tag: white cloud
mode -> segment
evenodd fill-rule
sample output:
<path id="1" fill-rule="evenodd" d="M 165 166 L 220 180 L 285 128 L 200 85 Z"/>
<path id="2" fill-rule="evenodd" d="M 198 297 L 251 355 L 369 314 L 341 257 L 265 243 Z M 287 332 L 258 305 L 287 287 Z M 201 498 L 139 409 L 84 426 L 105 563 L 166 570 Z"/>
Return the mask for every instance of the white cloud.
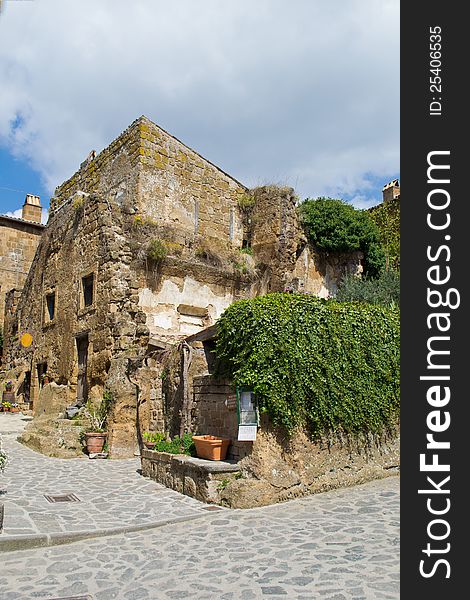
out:
<path id="1" fill-rule="evenodd" d="M 70 2 L 43 0 L 35 2 L 7 2 L 0 17 L 0 141 L 17 156 L 26 157 L 42 175 L 49 191 L 71 175 L 92 148 L 100 150 L 142 113 L 248 185 L 281 180 L 294 186 L 301 195 L 380 195 L 380 190 L 370 189 L 375 177 L 384 182 L 399 169 L 399 1 L 353 0 L 338 1 L 298 0 L 288 3 L 281 0 L 218 0 L 166 2 L 159 0 L 110 0 Z"/>
<path id="2" fill-rule="evenodd" d="M 22 218 L 22 208 L 20 208 L 13 211 L 6 212 L 0 214 L 4 214 L 6 216 L 14 218 Z M 41 218 L 41 222 L 42 224 L 46 224 L 48 219 L 48 209 L 44 208 L 42 210 Z"/>
<path id="3" fill-rule="evenodd" d="M 14 211 L 10 211 L 5 213 L 1 213 L 4 214 L 6 216 L 14 218 L 22 218 L 22 210 L 21 208 Z"/>

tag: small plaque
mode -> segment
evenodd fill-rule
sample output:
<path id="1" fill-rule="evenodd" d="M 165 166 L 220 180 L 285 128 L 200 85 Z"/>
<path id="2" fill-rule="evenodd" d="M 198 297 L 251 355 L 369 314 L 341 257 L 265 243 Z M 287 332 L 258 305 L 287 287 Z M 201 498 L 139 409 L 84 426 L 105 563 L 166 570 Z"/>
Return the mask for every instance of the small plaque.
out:
<path id="1" fill-rule="evenodd" d="M 240 425 L 238 429 L 238 441 L 255 441 L 257 432 L 257 425 Z"/>
<path id="2" fill-rule="evenodd" d="M 228 410 L 232 411 L 236 410 L 237 402 L 237 398 L 236 394 L 235 394 L 227 396 L 225 403 L 225 404 Z"/>

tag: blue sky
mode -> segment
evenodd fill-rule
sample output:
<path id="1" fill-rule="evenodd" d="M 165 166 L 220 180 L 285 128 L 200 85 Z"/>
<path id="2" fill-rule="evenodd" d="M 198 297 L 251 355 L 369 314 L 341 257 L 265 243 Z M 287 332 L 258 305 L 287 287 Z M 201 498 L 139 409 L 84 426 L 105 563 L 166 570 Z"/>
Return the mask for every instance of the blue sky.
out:
<path id="1" fill-rule="evenodd" d="M 380 202 L 382 185 L 399 175 L 399 0 L 344 0 L 340 3 L 320 0 L 256 0 L 205 0 L 201 3 L 183 0 L 176 4 L 157 0 L 140 0 L 138 4 L 122 0 L 81 1 L 43 0 L 36 2 L 6 2 L 0 17 L 0 212 L 13 212 L 21 207 L 26 192 L 39 194 L 45 207 L 56 186 L 72 175 L 92 149 L 101 150 L 142 113 L 248 186 L 276 183 L 293 186 L 301 198 L 322 195 L 345 198 L 361 209 Z"/>
<path id="2" fill-rule="evenodd" d="M 24 201 L 26 192 L 41 196 L 41 203 L 47 208 L 49 196 L 48 192 L 42 181 L 39 173 L 31 168 L 28 160 L 21 160 L 16 158 L 4 147 L 0 149 L 0 213 L 12 212 L 21 207 Z"/>

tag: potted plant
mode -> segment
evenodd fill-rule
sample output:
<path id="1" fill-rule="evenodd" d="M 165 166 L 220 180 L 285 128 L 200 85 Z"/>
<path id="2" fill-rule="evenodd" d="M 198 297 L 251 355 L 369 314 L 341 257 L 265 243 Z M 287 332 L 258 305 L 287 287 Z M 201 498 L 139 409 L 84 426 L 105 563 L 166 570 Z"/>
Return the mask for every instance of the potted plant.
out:
<path id="1" fill-rule="evenodd" d="M 107 438 L 107 430 L 106 432 L 108 414 L 112 400 L 111 392 L 104 392 L 103 396 L 98 405 L 94 404 L 91 400 L 87 400 L 84 416 L 88 418 L 90 425 L 84 435 L 87 450 L 88 454 L 97 453 L 101 453 Z"/>
<path id="2" fill-rule="evenodd" d="M 13 389 L 13 382 L 10 380 L 5 382 L 5 391 L 7 392 L 11 392 Z"/>
<path id="3" fill-rule="evenodd" d="M 47 373 L 43 373 L 41 377 L 43 385 L 46 385 L 50 383 L 51 382 L 51 378 L 49 374 L 46 372 Z"/>
<path id="4" fill-rule="evenodd" d="M 9 412 L 11 408 L 11 403 L 7 401 L 5 402 L 3 402 L 3 408 L 5 412 Z"/>
<path id="5" fill-rule="evenodd" d="M 157 444 L 165 440 L 166 440 L 166 435 L 161 432 L 153 432 L 147 431 L 143 433 L 143 441 L 146 448 L 150 449 L 154 449 Z"/>
<path id="6" fill-rule="evenodd" d="M 211 435 L 191 436 L 195 445 L 197 454 L 197 457 L 212 460 L 224 460 L 231 441 L 230 439 Z"/>
<path id="7" fill-rule="evenodd" d="M 12 403 L 10 407 L 10 412 L 15 413 L 16 413 L 20 412 L 19 405 L 16 403 Z"/>

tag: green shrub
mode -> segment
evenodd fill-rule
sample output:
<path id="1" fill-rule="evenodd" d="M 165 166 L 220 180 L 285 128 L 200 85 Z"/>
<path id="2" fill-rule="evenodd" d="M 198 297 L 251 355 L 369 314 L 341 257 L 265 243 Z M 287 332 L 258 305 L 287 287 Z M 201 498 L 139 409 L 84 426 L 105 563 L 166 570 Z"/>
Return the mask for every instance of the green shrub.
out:
<path id="1" fill-rule="evenodd" d="M 362 279 L 352 275 L 347 275 L 342 281 L 340 285 L 336 296 L 336 300 L 341 301 L 356 301 L 389 306 L 400 304 L 400 276 L 398 272 L 394 271 L 385 271 L 377 279 Z"/>
<path id="2" fill-rule="evenodd" d="M 195 454 L 195 446 L 190 433 L 184 433 L 182 437 L 174 436 L 172 440 L 165 432 L 144 432 L 143 439 L 148 442 L 154 442 L 155 444 L 154 450 L 156 451 L 165 452 L 173 454 L 184 454 L 194 456 Z"/>
<path id="3" fill-rule="evenodd" d="M 255 198 L 253 194 L 248 192 L 240 193 L 237 200 L 239 208 L 243 212 L 250 211 L 254 207 L 255 203 Z"/>
<path id="4" fill-rule="evenodd" d="M 321 300 L 310 295 L 274 293 L 263 297 L 235 302 L 224 312 L 217 325 L 218 331 L 216 350 L 221 366 L 218 372 L 232 377 L 236 385 L 250 387 L 256 394 L 261 412 L 267 412 L 274 423 L 291 432 L 298 426 L 305 426 L 315 435 L 331 432 L 342 431 L 349 433 L 378 432 L 395 425 L 399 408 L 399 310 L 374 305 Z"/>
<path id="5" fill-rule="evenodd" d="M 365 271 L 371 277 L 377 277 L 385 268 L 385 255 L 380 243 L 379 230 L 367 211 L 358 210 L 342 200 L 321 197 L 316 199 L 307 199 L 299 207 L 300 218 L 309 240 L 321 250 L 332 252 L 342 252 L 363 251 L 365 258 Z"/>
<path id="6" fill-rule="evenodd" d="M 167 254 L 167 249 L 165 245 L 161 240 L 157 239 L 153 239 L 148 245 L 147 254 L 147 258 L 156 262 L 160 262 L 166 258 Z"/>

